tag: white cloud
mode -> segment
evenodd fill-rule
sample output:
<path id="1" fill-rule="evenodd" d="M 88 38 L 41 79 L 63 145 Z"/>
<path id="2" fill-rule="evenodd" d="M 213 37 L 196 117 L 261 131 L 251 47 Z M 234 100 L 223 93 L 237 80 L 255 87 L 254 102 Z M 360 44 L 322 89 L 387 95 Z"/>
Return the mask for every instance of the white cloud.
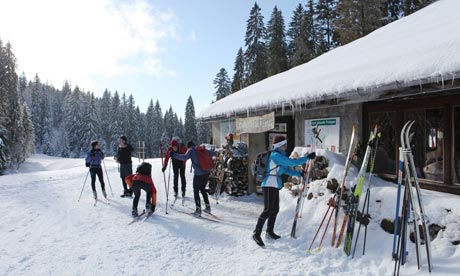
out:
<path id="1" fill-rule="evenodd" d="M 97 76 L 107 78 L 140 73 L 149 74 L 155 77 L 174 76 L 174 71 L 164 68 L 159 55 L 167 49 L 163 44 L 168 39 L 178 39 L 177 25 L 178 21 L 171 10 L 161 11 L 156 10 L 146 0 L 126 1 L 104 0 L 79 0 L 75 1 L 59 0 L 0 0 L 0 37 L 4 43 L 10 40 L 14 52 L 18 60 L 19 72 L 25 71 L 29 78 L 37 73 L 42 78 L 48 80 L 58 88 L 66 78 L 88 90 L 94 89 L 92 79 Z"/>

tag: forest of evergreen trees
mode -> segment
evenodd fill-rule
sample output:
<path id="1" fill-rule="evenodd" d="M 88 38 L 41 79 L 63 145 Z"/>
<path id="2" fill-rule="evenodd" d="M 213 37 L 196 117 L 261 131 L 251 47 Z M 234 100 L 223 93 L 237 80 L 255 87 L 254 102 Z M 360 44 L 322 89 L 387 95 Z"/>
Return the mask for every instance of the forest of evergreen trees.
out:
<path id="1" fill-rule="evenodd" d="M 185 121 L 178 117 L 171 107 L 163 113 L 159 102 L 151 100 L 146 112 L 142 113 L 136 105 L 133 96 L 120 95 L 117 91 L 113 92 L 105 90 L 101 98 L 95 97 L 93 92 L 86 92 L 76 86 L 72 89 L 69 83 L 65 82 L 61 90 L 40 81 L 37 74 L 33 80 L 28 81 L 24 75 L 18 76 L 16 69 L 16 60 L 9 42 L 4 46 L 0 39 L 0 175 L 5 169 L 17 167 L 21 163 L 25 161 L 26 157 L 36 152 L 53 156 L 70 157 L 83 157 L 89 148 L 91 140 L 98 139 L 103 150 L 109 155 L 115 154 L 118 138 L 122 135 L 127 136 L 131 144 L 137 149 L 139 141 L 144 141 L 146 149 L 145 158 L 159 157 L 159 149 L 161 142 L 165 147 L 174 136 L 185 142 L 192 140 L 198 143 L 209 143 L 210 132 L 209 127 L 196 119 L 193 98 L 189 96 L 185 109 Z"/>
<path id="2" fill-rule="evenodd" d="M 191 96 L 189 96 L 186 106 L 184 123 L 177 115 L 171 107 L 163 113 L 160 102 L 151 100 L 145 113 L 140 112 L 139 107 L 135 105 L 134 97 L 105 90 L 102 97 L 98 98 L 91 92 L 84 92 L 77 85 L 73 90 L 67 81 L 60 90 L 41 82 L 38 76 L 29 82 L 22 74 L 19 78 L 19 96 L 29 107 L 35 132 L 34 144 L 37 151 L 48 155 L 67 157 L 81 157 L 85 154 L 92 139 L 99 139 L 102 148 L 109 156 L 116 152 L 119 137 L 124 134 L 135 149 L 139 146 L 139 141 L 144 141 L 146 149 L 146 158 L 159 157 L 159 151 L 160 143 L 166 146 L 173 137 L 178 137 L 185 142 L 193 140 L 199 143 L 209 142 L 209 130 L 196 121 L 193 100 Z"/>
<path id="3" fill-rule="evenodd" d="M 216 91 L 214 95 L 216 100 L 221 99 L 250 85 L 266 78 L 307 62 L 312 59 L 334 48 L 346 44 L 366 35 L 383 26 L 410 14 L 426 6 L 436 0 L 308 0 L 303 4 L 299 3 L 293 12 L 287 28 L 281 11 L 275 6 L 266 25 L 259 6 L 256 1 L 250 12 L 244 39 L 245 43 L 244 47 L 239 48 L 234 63 L 232 82 L 225 68 L 220 69 L 214 80 Z"/>

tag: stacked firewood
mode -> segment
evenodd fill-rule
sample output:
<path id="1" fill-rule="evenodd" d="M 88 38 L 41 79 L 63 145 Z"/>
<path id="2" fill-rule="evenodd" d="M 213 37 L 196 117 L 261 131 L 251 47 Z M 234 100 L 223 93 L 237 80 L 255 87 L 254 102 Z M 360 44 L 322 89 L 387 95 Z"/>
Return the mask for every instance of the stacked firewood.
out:
<path id="1" fill-rule="evenodd" d="M 209 193 L 212 194 L 216 192 L 226 192 L 231 195 L 236 196 L 248 195 L 248 164 L 249 162 L 246 143 L 238 142 L 228 149 L 220 149 L 214 161 L 214 168 L 211 173 L 209 183 Z"/>

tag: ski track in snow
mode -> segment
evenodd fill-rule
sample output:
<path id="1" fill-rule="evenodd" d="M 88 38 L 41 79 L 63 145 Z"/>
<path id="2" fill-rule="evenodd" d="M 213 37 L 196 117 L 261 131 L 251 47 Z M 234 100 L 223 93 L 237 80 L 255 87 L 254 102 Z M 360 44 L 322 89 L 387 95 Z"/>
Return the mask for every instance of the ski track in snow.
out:
<path id="1" fill-rule="evenodd" d="M 100 200 L 94 207 L 89 176 L 81 200 L 77 202 L 87 172 L 83 159 L 65 159 L 35 155 L 22 166 L 19 173 L 0 176 L 0 216 L 2 220 L 0 227 L 0 275 L 217 275 L 391 275 L 393 271 L 391 256 L 393 236 L 383 232 L 378 224 L 383 217 L 394 217 L 395 189 L 377 185 L 372 195 L 371 214 L 375 214 L 369 225 L 366 255 L 361 256 L 362 241 L 358 244 L 355 259 L 347 258 L 342 250 L 330 247 L 330 232 L 326 236 L 321 251 L 307 255 L 306 251 L 327 207 L 326 203 L 331 195 L 317 196 L 326 189 L 321 185 L 312 186 L 311 190 L 316 196 L 315 200 L 306 201 L 297 229 L 298 239 L 290 239 L 290 235 L 296 200 L 286 190 L 280 193 L 280 210 L 275 229 L 283 238 L 275 241 L 264 238 L 266 249 L 259 248 L 252 240 L 251 236 L 258 216 L 263 208 L 262 199 L 253 195 L 239 198 L 223 195 L 216 205 L 213 196 L 209 196 L 213 212 L 223 220 L 216 223 L 197 218 L 168 208 L 169 214 L 165 214 L 165 191 L 160 159 L 147 160 L 153 164 L 153 177 L 158 193 L 157 210 L 148 220 L 129 225 L 132 202 L 131 198 L 120 198 L 122 187 L 115 162 L 107 157 L 105 162 L 113 191 L 113 198 L 104 170 L 104 178 L 110 201 L 108 205 Z M 424 202 L 429 206 L 441 196 L 448 198 L 453 210 L 446 215 L 442 207 L 427 209 L 444 218 L 444 222 L 457 231 L 441 232 L 432 244 L 434 266 L 432 275 L 455 275 L 460 267 L 458 260 L 460 250 L 447 242 L 460 237 L 458 226 L 459 214 L 455 196 L 423 191 L 433 196 Z M 426 261 L 423 254 L 421 271 L 416 269 L 414 249 L 409 247 L 408 265 L 401 267 L 401 275 L 427 275 Z M 192 175 L 187 164 L 187 196 L 185 205 L 193 208 L 192 191 Z M 145 196 L 143 192 L 138 208 L 140 212 L 144 207 Z M 98 180 L 96 181 L 97 195 L 102 196 Z M 169 202 L 172 203 L 172 187 L 170 187 Z M 175 204 L 182 209 L 180 197 Z M 356 169 L 348 179 L 356 178 Z M 332 221 L 328 231 L 332 231 Z M 189 208 L 183 209 L 192 212 Z"/>

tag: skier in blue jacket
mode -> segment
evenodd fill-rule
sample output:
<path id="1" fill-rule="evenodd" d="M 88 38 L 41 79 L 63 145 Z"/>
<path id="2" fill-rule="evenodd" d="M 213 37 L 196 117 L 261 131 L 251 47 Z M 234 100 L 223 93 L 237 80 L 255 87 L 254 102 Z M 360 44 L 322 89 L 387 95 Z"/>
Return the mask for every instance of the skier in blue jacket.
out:
<path id="1" fill-rule="evenodd" d="M 196 151 L 194 142 L 190 141 L 187 145 L 188 151 L 184 154 L 179 154 L 173 151 L 170 152 L 170 157 L 179 160 L 185 161 L 191 159 L 194 172 L 193 183 L 194 197 L 196 208 L 194 215 L 197 216 L 201 216 L 201 202 L 199 194 L 201 194 L 205 203 L 205 207 L 204 212 L 211 213 L 211 209 L 207 193 L 205 188 L 207 183 L 209 179 L 210 171 L 202 169 L 201 162 Z M 213 151 L 206 150 L 211 156 L 215 156 L 215 152 Z"/>
<path id="2" fill-rule="evenodd" d="M 273 146 L 274 148 L 270 155 L 266 171 L 266 175 L 261 184 L 264 197 L 264 209 L 258 219 L 256 227 L 253 233 L 253 238 L 258 245 L 262 247 L 264 246 L 261 236 L 262 229 L 267 219 L 268 219 L 266 233 L 269 238 L 276 239 L 281 237 L 274 232 L 274 227 L 279 208 L 279 190 L 283 187 L 282 179 L 282 175 L 285 174 L 293 176 L 301 176 L 301 172 L 290 169 L 289 167 L 301 165 L 305 163 L 310 159 L 316 158 L 315 152 L 310 153 L 309 155 L 296 160 L 288 158 L 285 153 L 287 146 L 287 141 L 285 137 L 281 135 L 276 135 L 273 140 Z"/>
<path id="3" fill-rule="evenodd" d="M 102 161 L 104 158 L 104 154 L 99 147 L 99 144 L 97 140 L 91 142 L 92 149 L 88 150 L 87 155 L 85 160 L 86 162 L 86 167 L 90 168 L 91 181 L 91 185 L 93 193 L 94 198 L 97 199 L 97 194 L 95 186 L 96 176 L 97 175 L 99 180 L 104 198 L 108 198 L 105 189 L 105 184 L 103 178 L 103 173 L 101 165 Z"/>

